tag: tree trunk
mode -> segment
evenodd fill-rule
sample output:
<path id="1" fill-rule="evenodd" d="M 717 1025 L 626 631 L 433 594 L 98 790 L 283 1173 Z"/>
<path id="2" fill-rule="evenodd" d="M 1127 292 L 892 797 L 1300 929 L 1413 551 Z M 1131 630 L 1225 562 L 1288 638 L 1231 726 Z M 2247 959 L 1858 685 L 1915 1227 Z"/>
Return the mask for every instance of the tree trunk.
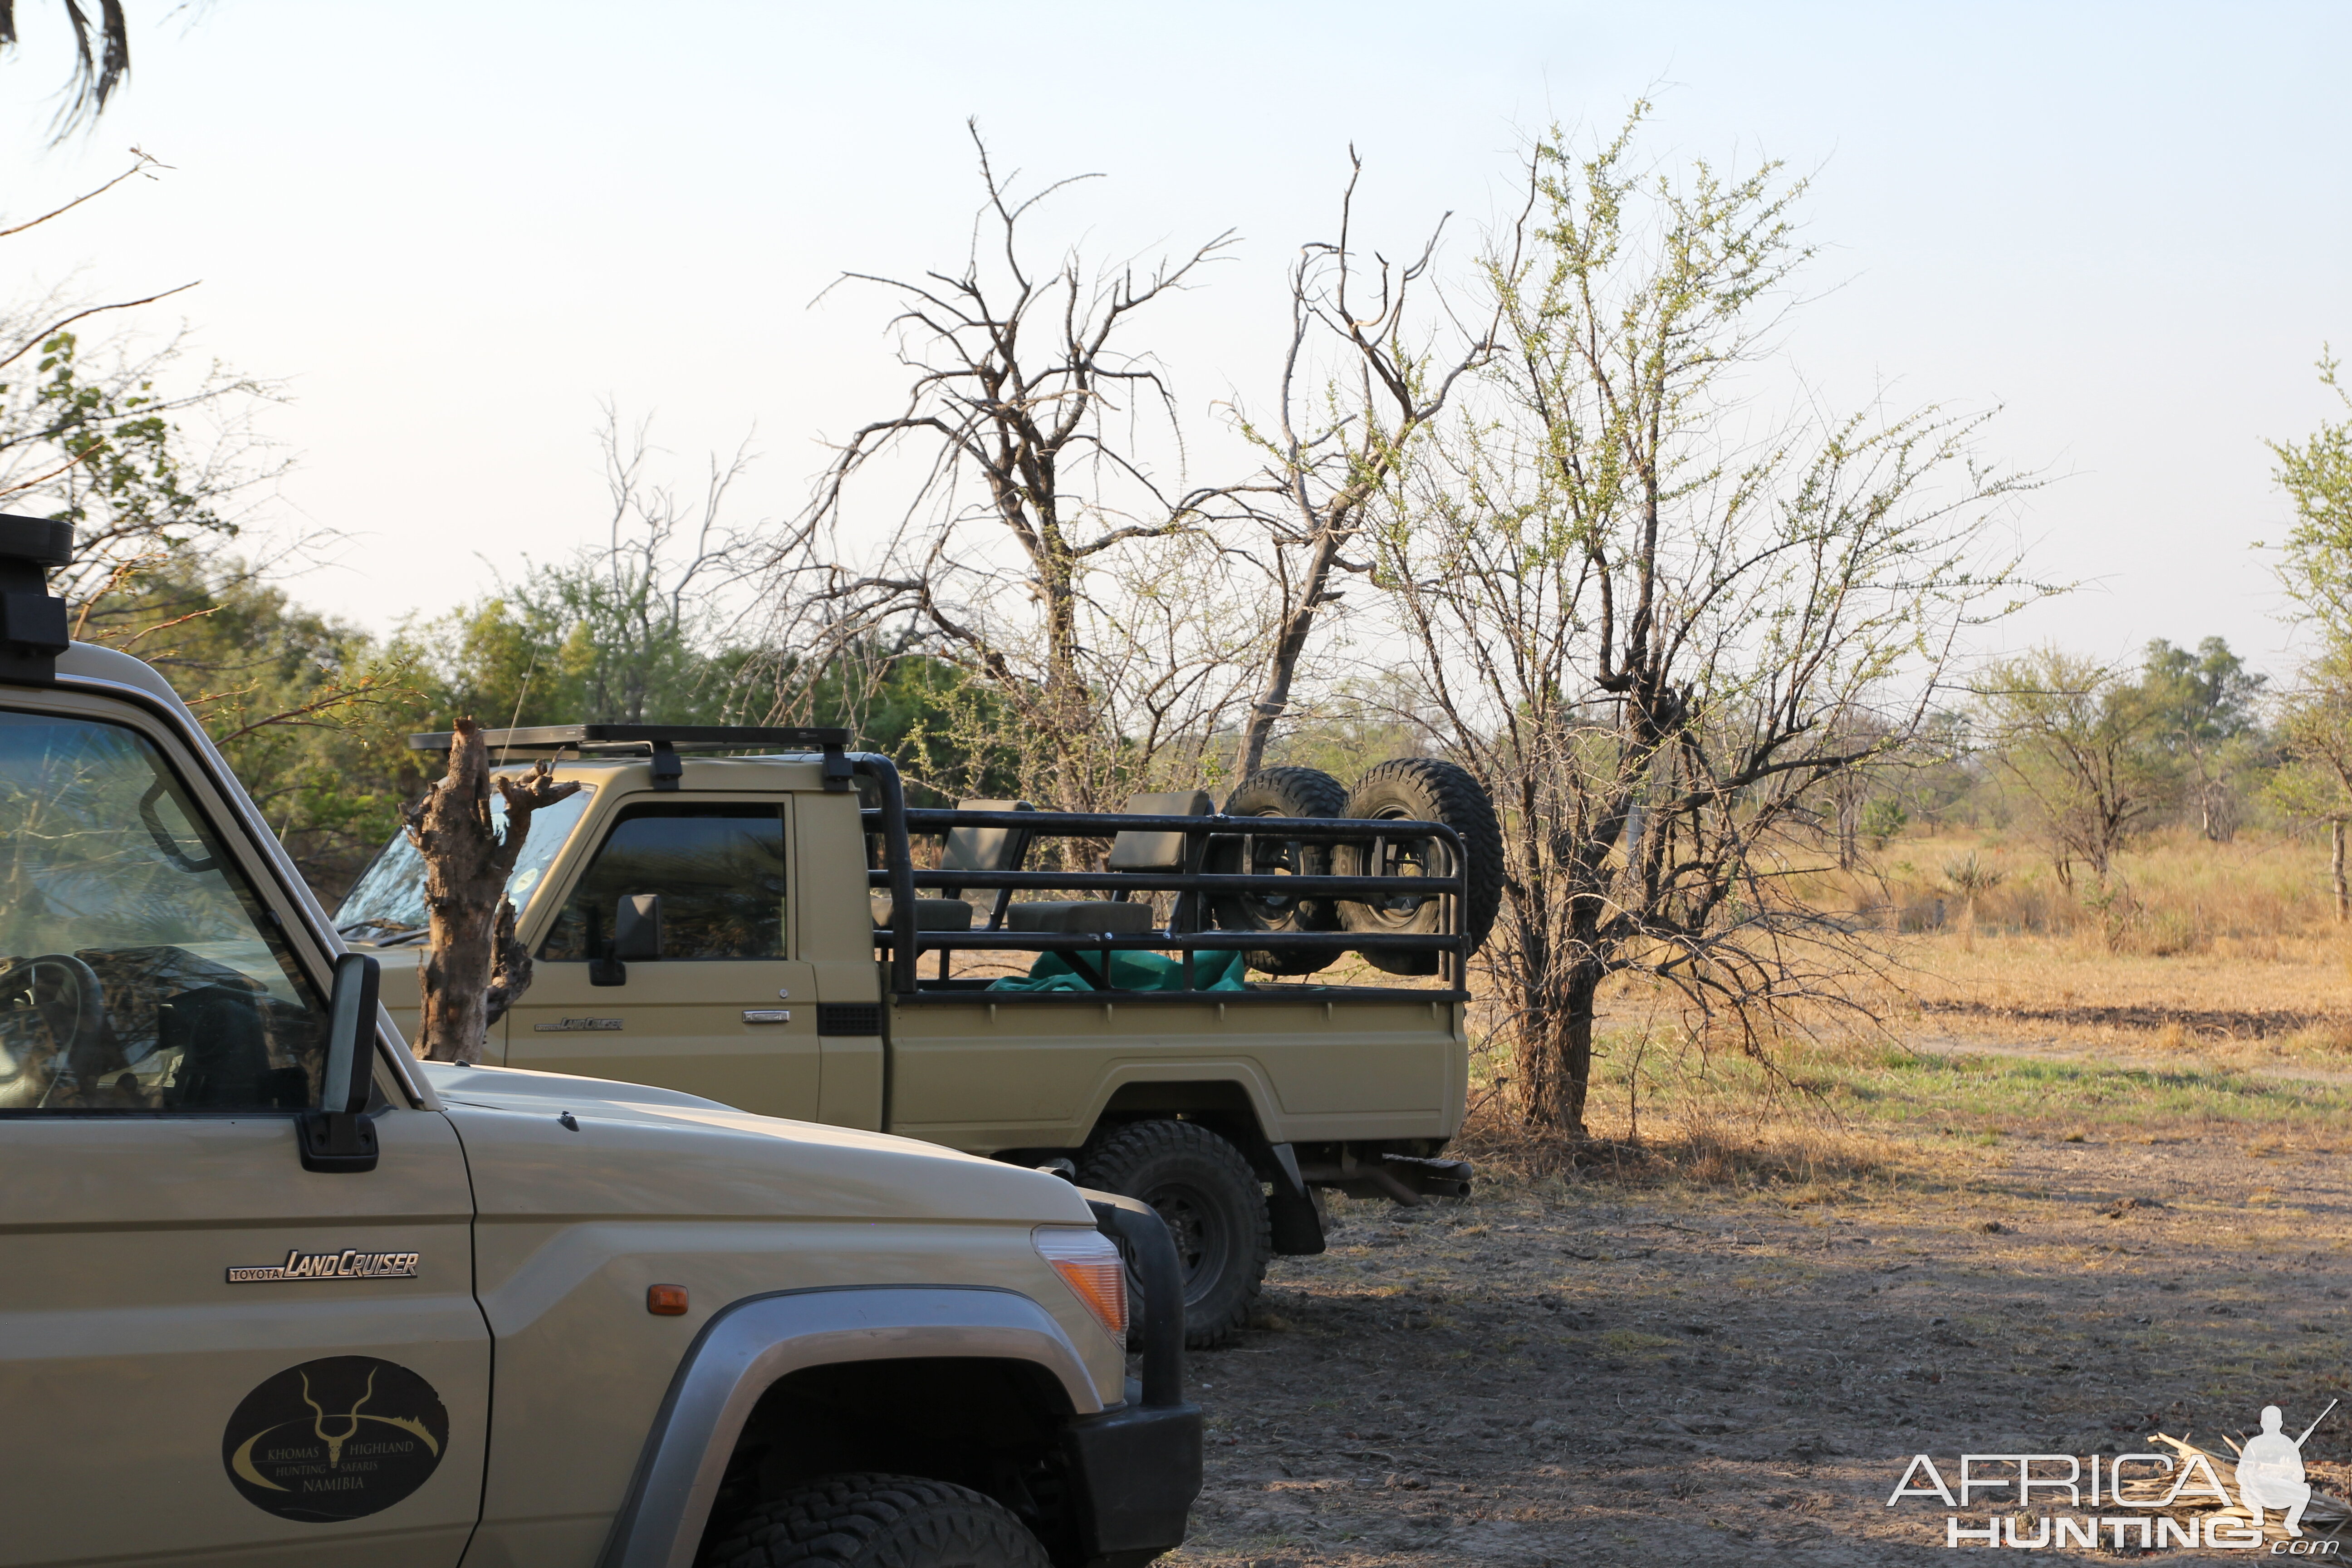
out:
<path id="1" fill-rule="evenodd" d="M 1237 776 L 1244 778 L 1260 768 L 1274 725 L 1286 710 L 1297 668 L 1326 592 L 1343 531 L 1327 524 L 1318 530 L 1296 604 L 1286 616 L 1269 664 L 1265 683 L 1251 710 L 1242 738 L 1237 759 Z"/>
<path id="2" fill-rule="evenodd" d="M 1562 1132 L 1580 1142 L 1588 1136 L 1585 1121 L 1592 1055 L 1594 1006 L 1601 973 L 1596 965 L 1579 965 L 1570 970 L 1564 984 L 1529 986 L 1522 999 L 1524 1012 L 1516 1030 L 1522 1117 L 1530 1125 Z"/>
<path id="3" fill-rule="evenodd" d="M 2347 824 L 2342 818 L 2331 822 L 2331 870 L 2336 921 L 2340 924 L 2352 919 L 2352 889 L 2347 888 L 2346 869 L 2346 851 Z"/>
<path id="4" fill-rule="evenodd" d="M 488 749 L 478 726 L 470 717 L 457 720 L 446 773 L 408 815 L 408 837 L 425 860 L 430 945 L 421 973 L 421 1029 L 414 1048 L 427 1060 L 478 1062 L 490 1025 L 528 988 L 530 962 L 515 935 L 516 912 L 503 892 L 536 809 L 575 793 L 577 782 L 553 782 L 545 761 L 522 781 L 501 775 L 495 782 L 507 811 L 504 836 L 492 825 Z"/>

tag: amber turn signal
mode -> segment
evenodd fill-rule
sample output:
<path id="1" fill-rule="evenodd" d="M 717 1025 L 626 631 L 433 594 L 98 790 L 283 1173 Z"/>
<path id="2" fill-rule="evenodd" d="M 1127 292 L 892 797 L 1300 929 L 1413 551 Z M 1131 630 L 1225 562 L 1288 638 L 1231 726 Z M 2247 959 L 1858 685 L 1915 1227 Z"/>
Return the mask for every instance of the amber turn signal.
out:
<path id="1" fill-rule="evenodd" d="M 1038 1252 L 1114 1339 L 1124 1342 L 1129 1322 L 1125 1264 L 1115 1244 L 1094 1230 L 1057 1226 L 1039 1226 L 1034 1233 L 1034 1243 Z"/>
<path id="2" fill-rule="evenodd" d="M 685 1315 L 688 1310 L 688 1298 L 686 1287 L 673 1284 L 655 1284 L 648 1287 L 646 1294 L 646 1309 L 652 1315 L 671 1316 Z"/>

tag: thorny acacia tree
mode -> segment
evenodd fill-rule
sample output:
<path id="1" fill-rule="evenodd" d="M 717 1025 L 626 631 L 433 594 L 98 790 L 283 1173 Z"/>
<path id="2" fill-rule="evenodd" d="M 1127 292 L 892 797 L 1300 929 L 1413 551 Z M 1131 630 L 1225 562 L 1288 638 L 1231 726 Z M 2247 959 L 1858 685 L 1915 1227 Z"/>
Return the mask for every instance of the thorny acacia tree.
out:
<path id="1" fill-rule="evenodd" d="M 2346 875 L 2347 824 L 2352 817 L 2352 416 L 2323 423 L 2305 440 L 2271 443 L 2276 462 L 2273 476 L 2294 503 L 2295 521 L 2276 568 L 2283 586 L 2316 635 L 2317 647 L 2299 673 L 2280 714 L 2279 735 L 2289 762 L 2273 784 L 2273 796 L 2294 815 L 2330 824 L 2331 875 L 2338 922 L 2352 919 L 2352 891 Z M 2338 379 L 2338 361 L 2324 352 L 2318 366 L 2321 380 L 2352 416 L 2352 395 Z"/>
<path id="2" fill-rule="evenodd" d="M 2330 870 L 2336 918 L 2339 924 L 2352 921 L 2352 883 L 2347 876 L 2347 824 L 2352 824 L 2352 649 L 2339 645 L 2307 662 L 2295 689 L 2286 693 L 2279 708 L 2276 735 L 2285 763 L 2272 775 L 2267 790 L 2274 803 L 2293 817 L 2326 823 L 2330 830 Z"/>
<path id="3" fill-rule="evenodd" d="M 1418 327 L 1409 309 L 1419 289 L 1434 290 L 1429 273 L 1444 227 L 1443 218 L 1417 258 L 1402 268 L 1360 252 L 1355 240 L 1356 196 L 1363 165 L 1350 148 L 1350 174 L 1340 205 L 1337 239 L 1304 245 L 1290 274 L 1291 328 L 1274 417 L 1264 426 L 1244 419 L 1243 432 L 1267 458 L 1264 473 L 1251 489 L 1269 498 L 1257 504 L 1268 547 L 1261 560 L 1276 596 L 1273 630 L 1261 686 L 1244 723 L 1235 767 L 1237 777 L 1258 770 L 1276 726 L 1290 709 L 1302 658 L 1318 621 L 1345 593 L 1332 586 L 1337 573 L 1368 574 L 1371 563 L 1346 556 L 1375 500 L 1406 460 L 1410 447 L 1444 409 L 1457 383 L 1492 355 L 1503 307 L 1496 300 L 1480 327 L 1441 362 L 1414 334 Z M 1319 352 L 1335 347 L 1341 363 L 1326 380 L 1315 375 Z"/>
<path id="4" fill-rule="evenodd" d="M 811 506 L 773 557 L 775 596 L 792 616 L 772 641 L 793 652 L 782 707 L 805 707 L 813 684 L 866 649 L 929 652 L 968 674 L 1013 731 L 1025 789 L 1067 808 L 1114 804 L 1153 769 L 1157 746 L 1206 736 L 1235 699 L 1234 625 L 1200 608 L 1235 602 L 1214 586 L 1227 564 L 1203 534 L 1230 491 L 1168 487 L 1142 448 L 1149 426 L 1181 456 L 1176 404 L 1154 359 L 1131 346 L 1139 314 L 1191 283 L 1231 243 L 1229 233 L 1145 272 L 1130 263 L 1096 269 L 1073 251 L 1051 268 L 1035 264 L 1023 230 L 1043 201 L 1076 182 L 1066 179 L 1019 198 L 994 168 L 974 126 L 984 197 L 962 268 L 911 279 L 855 272 L 844 280 L 878 285 L 896 299 L 899 360 L 914 375 L 901 411 L 857 428 L 841 444 Z M 881 548 L 859 552 L 845 537 L 853 494 L 877 467 L 912 479 Z"/>
<path id="5" fill-rule="evenodd" d="M 2095 660 L 2045 647 L 1990 665 L 1976 684 L 1984 719 L 1979 734 L 2000 771 L 2024 796 L 2062 885 L 2072 889 L 2076 864 L 2086 865 L 2105 889 L 2116 854 L 2176 794 L 2168 762 L 2158 746 L 2165 716 L 2144 688 L 2126 683 Z"/>
<path id="6" fill-rule="evenodd" d="M 2294 503 L 2296 521 L 2284 543 L 2277 569 L 2284 588 L 2329 644 L 2352 646 L 2352 392 L 2339 380 L 2339 362 L 2328 352 L 2318 362 L 2321 384 L 2336 396 L 2347 417 L 2323 423 L 2306 440 L 2269 443 L 2275 460 L 2273 477 Z"/>
<path id="7" fill-rule="evenodd" d="M 1504 345 L 1476 390 L 1388 495 L 1374 541 L 1379 578 L 1411 652 L 1437 747 L 1478 774 L 1495 797 L 1506 834 L 1505 899 L 1487 956 L 1513 1045 L 1520 1112 L 1530 1123 L 1581 1136 L 1592 1060 L 1596 993 L 1611 974 L 1649 974 L 1760 1049 L 1763 1026 L 1874 962 L 1848 921 L 1808 904 L 1789 876 L 1836 781 L 1879 760 L 1919 728 L 1958 628 L 1999 608 L 2012 578 L 2008 558 L 1987 555 L 1991 512 L 2017 481 L 1979 468 L 1969 456 L 1979 421 L 1937 413 L 1769 428 L 1745 390 L 1790 273 L 1808 255 L 1790 227 L 1801 184 L 1780 183 L 1776 166 L 1731 181 L 1702 163 L 1654 181 L 1629 168 L 1640 108 L 1614 139 L 1580 161 L 1553 139 L 1531 153 L 1538 200 L 1523 259 L 1491 262 Z M 1912 702 L 1873 703 L 1896 685 L 1918 694 Z"/>

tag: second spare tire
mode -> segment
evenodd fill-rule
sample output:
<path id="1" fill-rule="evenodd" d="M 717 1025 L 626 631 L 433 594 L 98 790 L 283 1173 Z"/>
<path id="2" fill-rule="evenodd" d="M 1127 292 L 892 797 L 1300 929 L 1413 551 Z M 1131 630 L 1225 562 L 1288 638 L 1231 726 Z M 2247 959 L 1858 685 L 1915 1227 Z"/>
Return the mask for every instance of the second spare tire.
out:
<path id="1" fill-rule="evenodd" d="M 1335 817 L 1346 815 L 1349 794 L 1335 777 L 1316 769 L 1288 766 L 1262 769 L 1249 774 L 1229 795 L 1222 809 L 1228 817 Z M 1212 873 L 1310 876 L 1332 875 L 1333 845 L 1266 836 L 1213 838 L 1203 867 Z M 1213 919 L 1219 929 L 1274 932 L 1318 932 L 1341 930 L 1336 901 L 1328 897 L 1295 898 L 1271 894 L 1224 894 L 1213 900 Z M 1246 954 L 1248 967 L 1269 974 L 1306 974 L 1320 970 L 1340 955 L 1335 949 L 1318 952 L 1257 950 Z"/>
<path id="2" fill-rule="evenodd" d="M 1366 773 L 1349 795 L 1345 815 L 1349 818 L 1435 822 L 1458 834 L 1466 861 L 1462 927 L 1473 952 L 1484 943 L 1499 910 L 1503 872 L 1503 844 L 1491 800 L 1478 780 L 1457 764 L 1433 758 L 1405 758 L 1385 762 Z M 1339 900 L 1339 911 L 1345 930 L 1370 934 L 1439 934 L 1444 931 L 1443 900 L 1411 891 L 1412 879 L 1452 874 L 1450 846 L 1440 838 L 1403 836 L 1342 843 L 1334 854 L 1334 875 L 1397 877 L 1399 893 L 1377 900 Z M 1437 950 L 1365 951 L 1362 956 L 1376 968 L 1398 974 L 1432 974 L 1440 970 Z"/>

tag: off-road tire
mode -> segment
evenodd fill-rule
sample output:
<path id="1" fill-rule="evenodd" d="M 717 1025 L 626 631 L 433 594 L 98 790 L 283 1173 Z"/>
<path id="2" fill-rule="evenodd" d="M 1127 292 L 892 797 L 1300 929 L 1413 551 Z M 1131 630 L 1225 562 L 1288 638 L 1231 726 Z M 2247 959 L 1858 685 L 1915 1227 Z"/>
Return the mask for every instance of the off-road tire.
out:
<path id="1" fill-rule="evenodd" d="M 1045 1549 L 1009 1510 L 981 1493 L 950 1482 L 866 1472 L 819 1478 L 762 1503 L 703 1547 L 698 1568 L 1051 1568 Z"/>
<path id="2" fill-rule="evenodd" d="M 1244 1157 L 1230 1142 L 1197 1123 L 1156 1120 L 1130 1123 L 1108 1135 L 1081 1159 L 1079 1185 L 1140 1199 L 1160 1213 L 1175 1242 L 1185 1290 L 1185 1343 L 1192 1349 L 1209 1348 L 1223 1342 L 1246 1321 L 1258 1295 L 1272 1250 L 1269 1215 L 1261 1182 Z M 1145 1303 L 1130 1271 L 1130 1332 L 1139 1345 Z"/>
<path id="3" fill-rule="evenodd" d="M 1485 942 L 1499 910 L 1503 875 L 1503 845 L 1491 800 L 1474 776 L 1456 764 L 1433 758 L 1404 758 L 1383 763 L 1364 774 L 1349 795 L 1345 815 L 1352 818 L 1434 821 L 1453 828 L 1459 835 L 1466 859 L 1463 924 L 1473 952 Z M 1338 900 L 1342 925 L 1351 932 L 1418 933 L 1442 931 L 1442 902 L 1432 898 L 1412 905 L 1355 900 Z M 1371 951 L 1361 954 L 1372 966 L 1399 975 L 1437 973 L 1440 955 L 1434 951 Z M 1346 876 L 1386 875 L 1373 858 L 1370 843 L 1339 844 L 1334 858 L 1335 874 Z"/>
<path id="4" fill-rule="evenodd" d="M 1222 810 L 1226 816 L 1330 817 L 1343 815 L 1349 793 L 1335 777 L 1315 769 L 1287 766 L 1262 769 L 1249 774 L 1227 798 Z M 1336 900 L 1328 897 L 1284 900 L 1228 894 L 1213 900 L 1212 916 L 1219 929 L 1278 932 L 1335 931 L 1341 929 Z M 1260 840 L 1250 843 L 1250 864 L 1244 864 L 1243 840 L 1213 840 L 1203 868 L 1220 874 L 1277 870 L 1293 875 L 1330 875 L 1332 847 L 1328 843 Z M 1339 957 L 1339 951 L 1279 952 L 1261 950 L 1246 953 L 1247 967 L 1270 974 L 1296 975 L 1318 972 Z"/>

